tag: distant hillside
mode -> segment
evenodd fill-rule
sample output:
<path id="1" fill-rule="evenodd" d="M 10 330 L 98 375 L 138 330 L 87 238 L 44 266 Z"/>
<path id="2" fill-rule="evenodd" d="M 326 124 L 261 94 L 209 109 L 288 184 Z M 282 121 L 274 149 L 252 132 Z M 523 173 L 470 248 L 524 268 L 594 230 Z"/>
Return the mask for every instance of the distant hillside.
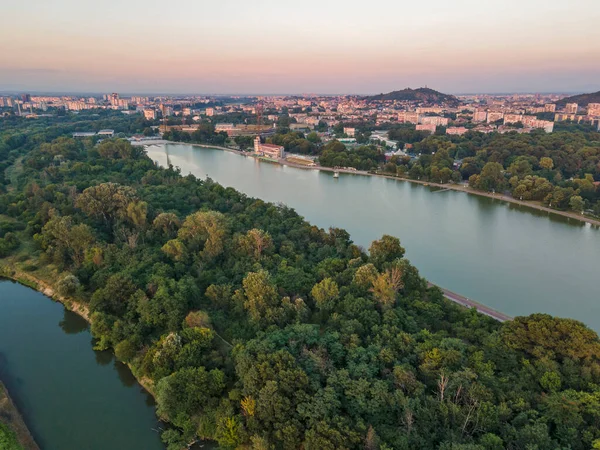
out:
<path id="1" fill-rule="evenodd" d="M 600 103 L 600 91 L 596 92 L 587 94 L 582 94 L 568 97 L 556 102 L 556 106 L 563 107 L 568 103 L 576 103 L 580 106 L 586 106 L 590 103 Z"/>
<path id="2" fill-rule="evenodd" d="M 387 100 L 406 101 L 418 101 L 426 103 L 431 103 L 440 104 L 445 103 L 454 106 L 460 103 L 458 99 L 455 96 L 446 94 L 427 88 L 421 88 L 415 89 L 408 88 L 398 91 L 394 91 L 389 93 L 366 97 L 366 100 L 371 101 L 383 101 Z"/>

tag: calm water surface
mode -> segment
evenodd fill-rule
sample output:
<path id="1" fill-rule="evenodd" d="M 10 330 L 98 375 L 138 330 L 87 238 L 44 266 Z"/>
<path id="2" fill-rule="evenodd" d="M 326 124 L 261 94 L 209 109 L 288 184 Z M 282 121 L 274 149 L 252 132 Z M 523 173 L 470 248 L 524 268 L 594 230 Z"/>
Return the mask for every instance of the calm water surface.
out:
<path id="1" fill-rule="evenodd" d="M 164 450 L 158 434 L 151 430 L 158 427 L 153 400 L 137 383 L 128 368 L 115 360 L 110 352 L 97 352 L 92 349 L 92 337 L 84 320 L 38 292 L 12 282 L 0 279 L 0 377 L 4 382 L 38 444 L 44 450 Z"/>
<path id="2" fill-rule="evenodd" d="M 600 229 L 584 223 L 495 200 L 454 191 L 439 192 L 432 188 L 405 182 L 374 177 L 341 174 L 336 181 L 331 173 L 299 169 L 259 161 L 228 152 L 179 144 L 148 147 L 148 155 L 163 166 L 169 163 L 181 168 L 183 175 L 191 173 L 200 178 L 210 177 L 224 186 L 231 186 L 251 196 L 274 202 L 281 202 L 293 208 L 310 222 L 325 228 L 332 226 L 347 229 L 356 243 L 365 247 L 385 233 L 398 236 L 407 250 L 407 256 L 430 281 L 513 316 L 541 312 L 578 319 L 600 332 L 600 305 L 597 280 L 600 269 Z"/>

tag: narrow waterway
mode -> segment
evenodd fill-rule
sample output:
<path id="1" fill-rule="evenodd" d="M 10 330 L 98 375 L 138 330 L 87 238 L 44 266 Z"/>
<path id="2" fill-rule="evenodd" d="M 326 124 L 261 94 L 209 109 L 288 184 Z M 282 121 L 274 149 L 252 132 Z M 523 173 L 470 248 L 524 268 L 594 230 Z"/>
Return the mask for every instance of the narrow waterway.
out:
<path id="1" fill-rule="evenodd" d="M 158 428 L 153 399 L 142 389 L 126 366 L 116 361 L 110 351 L 100 352 L 92 350 L 92 338 L 86 321 L 40 293 L 10 281 L 0 279 L 0 377 L 4 382 L 41 450 L 164 450 L 158 434 L 152 430 Z"/>
<path id="2" fill-rule="evenodd" d="M 330 173 L 286 167 L 223 151 L 180 144 L 147 147 L 149 157 L 164 166 L 168 162 L 181 169 L 183 176 L 191 173 L 200 178 L 209 177 L 227 187 L 231 186 L 251 196 L 274 202 L 281 202 L 293 208 L 310 222 L 325 228 L 332 226 L 347 229 L 356 243 L 365 247 L 385 233 L 398 236 L 407 250 L 407 256 L 428 280 L 512 316 L 541 312 L 578 319 L 600 332 L 600 304 L 598 300 L 596 279 L 600 265 L 600 229 L 571 219 L 491 199 L 454 191 L 439 192 L 435 189 L 407 182 L 374 177 L 341 174 L 337 181 Z"/>

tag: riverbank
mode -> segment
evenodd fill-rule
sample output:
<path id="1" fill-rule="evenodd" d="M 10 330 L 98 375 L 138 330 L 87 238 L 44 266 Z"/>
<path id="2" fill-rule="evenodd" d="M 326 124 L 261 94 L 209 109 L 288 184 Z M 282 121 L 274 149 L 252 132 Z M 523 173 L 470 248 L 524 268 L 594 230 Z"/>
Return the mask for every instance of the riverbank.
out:
<path id="1" fill-rule="evenodd" d="M 5 424 L 8 428 L 14 432 L 20 445 L 22 446 L 24 450 L 40 450 L 19 412 L 10 396 L 6 387 L 0 379 L 0 423 Z"/>
<path id="2" fill-rule="evenodd" d="M 538 203 L 519 200 L 507 195 L 497 194 L 475 190 L 465 185 L 455 184 L 443 184 L 398 177 L 384 174 L 377 174 L 369 173 L 369 175 L 383 177 L 388 179 L 392 179 L 400 181 L 405 181 L 422 185 L 427 186 L 437 187 L 442 189 L 458 191 L 473 195 L 495 199 L 540 211 L 546 212 L 550 214 L 554 214 L 569 218 L 588 223 L 595 226 L 600 227 L 600 220 L 596 219 L 580 214 L 573 212 L 557 210 L 542 205 Z"/>
<path id="3" fill-rule="evenodd" d="M 307 170 L 316 170 L 326 172 L 336 172 L 357 175 L 381 177 L 398 181 L 403 181 L 417 184 L 462 192 L 473 195 L 490 198 L 536 210 L 565 217 L 593 225 L 600 228 L 600 220 L 574 212 L 557 210 L 545 206 L 539 203 L 519 200 L 507 195 L 490 193 L 476 190 L 461 184 L 446 184 L 417 180 L 380 173 L 375 173 L 363 170 L 335 169 L 330 167 L 320 166 L 309 166 L 292 162 L 284 159 L 280 159 L 271 161 L 286 166 Z M 178 144 L 189 145 L 204 148 L 218 149 L 247 157 L 254 157 L 250 153 L 222 146 L 161 140 L 142 143 L 136 145 L 153 145 Z"/>
<path id="4" fill-rule="evenodd" d="M 14 263 L 4 264 L 0 263 L 0 278 L 5 278 L 14 281 L 37 291 L 43 294 L 53 300 L 60 303 L 67 309 L 75 313 L 84 319 L 88 324 L 92 324 L 90 309 L 80 301 L 59 294 L 53 286 L 47 281 L 38 276 L 26 272 L 17 268 Z M 130 364 L 126 364 L 142 388 L 155 399 L 153 384 L 151 380 L 143 377 L 141 378 L 135 375 L 133 368 Z"/>

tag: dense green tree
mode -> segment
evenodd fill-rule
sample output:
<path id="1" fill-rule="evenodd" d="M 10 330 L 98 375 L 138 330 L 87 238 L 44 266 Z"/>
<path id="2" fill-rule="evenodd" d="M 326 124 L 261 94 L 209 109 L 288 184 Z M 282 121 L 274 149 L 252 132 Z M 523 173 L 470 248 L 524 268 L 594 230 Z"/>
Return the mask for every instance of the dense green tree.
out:
<path id="1" fill-rule="evenodd" d="M 38 122 L 7 118 L 0 131 L 0 261 L 14 265 L 26 253 L 32 271 L 63 294 L 90 307 L 95 349 L 113 349 L 156 394 L 159 413 L 176 427 L 162 434 L 170 449 L 181 448 L 197 436 L 217 440 L 222 448 L 290 449 L 303 448 L 394 449 L 584 449 L 598 447 L 600 399 L 600 344 L 597 334 L 578 322 L 538 314 L 501 323 L 447 301 L 439 289 L 429 286 L 407 259 L 399 240 L 385 235 L 370 246 L 368 254 L 352 243 L 349 233 L 339 229 L 322 230 L 307 223 L 291 209 L 254 199 L 212 181 L 183 176 L 174 168 L 161 169 L 122 140 L 99 145 L 93 140 L 71 140 L 69 132 L 85 129 L 113 128 L 119 132 L 138 133 L 150 125 L 143 120 L 101 111 L 98 116 L 40 118 Z M 564 208 L 598 205 L 598 136 L 593 130 L 566 130 L 550 133 L 431 136 L 413 144 L 422 156 L 389 160 L 410 177 L 445 180 L 460 174 L 486 189 L 504 184 L 514 195 Z M 383 166 L 383 155 L 372 148 L 349 150 L 335 140 L 322 146 L 333 165 Z M 190 139 L 220 139 L 210 124 L 203 124 L 196 133 L 180 133 Z"/>

